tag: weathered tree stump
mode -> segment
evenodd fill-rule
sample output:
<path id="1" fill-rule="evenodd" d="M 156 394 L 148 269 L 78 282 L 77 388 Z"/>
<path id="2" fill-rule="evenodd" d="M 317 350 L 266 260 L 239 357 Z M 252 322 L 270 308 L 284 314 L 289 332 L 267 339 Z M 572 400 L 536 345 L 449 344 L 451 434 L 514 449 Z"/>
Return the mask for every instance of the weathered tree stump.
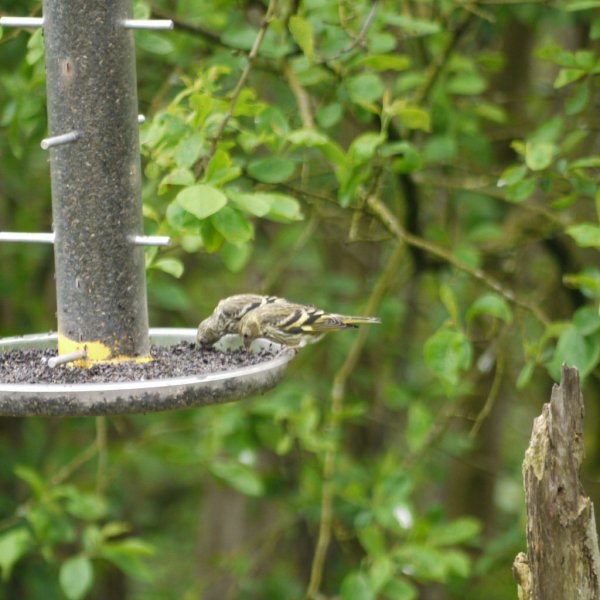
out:
<path id="1" fill-rule="evenodd" d="M 600 556 L 593 504 L 581 485 L 579 470 L 584 456 L 583 433 L 584 406 L 577 369 L 563 366 L 560 384 L 553 387 L 550 403 L 544 405 L 540 416 L 535 419 L 530 443 L 525 455 L 523 473 L 527 507 L 527 555 L 519 552 L 513 564 L 513 572 L 519 588 L 519 600 L 600 600 Z"/>

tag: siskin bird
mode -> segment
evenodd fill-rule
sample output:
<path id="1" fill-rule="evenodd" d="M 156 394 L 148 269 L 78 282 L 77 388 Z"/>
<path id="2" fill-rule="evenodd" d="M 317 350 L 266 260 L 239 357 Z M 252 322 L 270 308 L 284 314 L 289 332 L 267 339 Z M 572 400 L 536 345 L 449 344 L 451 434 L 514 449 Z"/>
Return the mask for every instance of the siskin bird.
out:
<path id="1" fill-rule="evenodd" d="M 213 312 L 209 317 L 205 319 L 199 324 L 197 334 L 197 343 L 203 346 L 207 346 L 217 342 L 220 338 L 229 333 L 239 333 L 239 320 L 249 312 L 261 306 L 269 303 L 286 302 L 285 300 L 274 296 L 268 296 L 256 294 L 238 294 L 220 300 Z"/>
<path id="2" fill-rule="evenodd" d="M 348 328 L 357 328 L 360 323 L 381 323 L 380 319 L 376 317 L 362 316 L 353 316 L 330 313 L 311 306 L 284 301 L 275 303 L 265 303 L 246 313 L 241 319 L 239 325 L 239 333 L 247 350 L 255 338 L 264 338 L 287 346 L 301 347 L 319 340 L 327 333 Z"/>

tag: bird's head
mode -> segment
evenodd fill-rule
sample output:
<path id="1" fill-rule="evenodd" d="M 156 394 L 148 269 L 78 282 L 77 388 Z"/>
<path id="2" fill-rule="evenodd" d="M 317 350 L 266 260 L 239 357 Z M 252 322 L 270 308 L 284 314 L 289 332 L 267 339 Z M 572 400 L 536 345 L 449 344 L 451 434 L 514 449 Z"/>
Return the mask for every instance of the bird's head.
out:
<path id="1" fill-rule="evenodd" d="M 250 313 L 241 320 L 240 327 L 240 336 L 246 349 L 248 351 L 253 340 L 261 336 L 260 324 L 258 320 Z"/>
<path id="2" fill-rule="evenodd" d="M 220 340 L 221 334 L 212 317 L 208 317 L 199 324 L 197 332 L 197 341 L 200 346 L 209 346 Z"/>

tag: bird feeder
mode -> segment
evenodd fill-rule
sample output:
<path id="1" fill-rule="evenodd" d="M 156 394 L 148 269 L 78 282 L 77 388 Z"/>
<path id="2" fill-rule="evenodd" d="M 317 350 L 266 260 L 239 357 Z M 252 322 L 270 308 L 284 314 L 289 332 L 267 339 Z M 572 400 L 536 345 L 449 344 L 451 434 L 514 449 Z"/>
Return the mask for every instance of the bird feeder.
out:
<path id="1" fill-rule="evenodd" d="M 170 20 L 133 20 L 130 0 L 107 0 L 98 4 L 80 0 L 44 0 L 42 17 L 0 17 L 1 27 L 42 27 L 44 34 L 48 105 L 49 136 L 40 142 L 49 155 L 52 190 L 53 233 L 0 232 L 0 241 L 54 244 L 57 304 L 57 334 L 0 339 L 0 351 L 38 347 L 57 347 L 58 355 L 54 364 L 70 363 L 69 368 L 84 368 L 104 362 L 150 361 L 150 343 L 170 344 L 183 340 L 194 341 L 195 329 L 149 329 L 144 258 L 144 245 L 169 245 L 169 237 L 144 236 L 141 197 L 141 168 L 138 127 L 143 118 L 138 115 L 133 29 L 173 29 Z M 282 351 L 274 358 L 237 370 L 186 378 L 112 384 L 0 384 L 0 415 L 90 415 L 159 410 L 216 403 L 261 392 L 277 384 L 294 353 Z"/>

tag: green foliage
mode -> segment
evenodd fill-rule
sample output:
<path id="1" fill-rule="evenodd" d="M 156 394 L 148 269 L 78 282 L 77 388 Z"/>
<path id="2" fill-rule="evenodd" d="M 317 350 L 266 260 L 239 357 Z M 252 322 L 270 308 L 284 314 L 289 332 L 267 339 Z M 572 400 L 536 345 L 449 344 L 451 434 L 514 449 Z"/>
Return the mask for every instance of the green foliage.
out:
<path id="1" fill-rule="evenodd" d="M 95 493 L 84 491 L 71 484 L 55 483 L 51 480 L 47 481 L 38 473 L 31 468 L 20 466 L 15 469 L 16 475 L 30 487 L 31 496 L 28 501 L 18 506 L 8 528 L 0 529 L 0 565 L 3 581 L 7 581 L 18 563 L 28 556 L 41 556 L 56 568 L 60 586 L 68 600 L 78 600 L 86 597 L 92 588 L 94 581 L 94 559 L 105 559 L 133 577 L 144 579 L 150 578 L 150 572 L 141 559 L 153 553 L 151 545 L 132 537 L 125 537 L 129 532 L 130 527 L 122 522 L 106 521 L 109 509 L 105 498 Z M 74 553 L 76 548 L 80 548 L 80 553 Z"/>
<path id="2" fill-rule="evenodd" d="M 596 1 L 559 2 L 554 5 L 423 3 L 311 0 L 278 2 L 255 54 L 267 3 L 242 4 L 226 0 L 135 2 L 136 17 L 173 16 L 181 24 L 172 32 L 136 31 L 140 109 L 148 119 L 140 127 L 145 232 L 173 237 L 171 248 L 145 251 L 151 319 L 155 325 L 195 326 L 223 296 L 244 291 L 266 291 L 350 314 L 372 309 L 382 320 L 355 354 L 356 332 L 341 333 L 299 353 L 282 384 L 260 399 L 193 411 L 109 419 L 107 444 L 88 454 L 81 446 L 95 443 L 98 425 L 82 419 L 58 424 L 42 420 L 0 421 L 0 568 L 0 600 L 25 593 L 33 599 L 101 597 L 108 582 L 119 579 L 129 598 L 303 598 L 312 575 L 324 597 L 412 600 L 429 593 L 446 598 L 503 600 L 516 594 L 509 568 L 516 553 L 525 549 L 520 465 L 533 418 L 564 363 L 577 366 L 592 392 L 600 362 L 600 227 L 599 158 L 594 108 L 597 102 L 599 20 Z M 47 131 L 42 31 L 2 30 L 0 41 L 0 221 L 3 230 L 46 231 L 52 222 L 47 157 L 38 146 Z M 51 249 L 1 244 L 0 319 L 3 336 L 55 328 Z M 598 476 L 597 419 L 593 405 L 589 439 L 590 480 Z M 16 0 L 4 12 L 39 14 L 39 2 Z M 331 537 L 325 563 L 316 564 L 315 550 L 328 526 Z"/>

